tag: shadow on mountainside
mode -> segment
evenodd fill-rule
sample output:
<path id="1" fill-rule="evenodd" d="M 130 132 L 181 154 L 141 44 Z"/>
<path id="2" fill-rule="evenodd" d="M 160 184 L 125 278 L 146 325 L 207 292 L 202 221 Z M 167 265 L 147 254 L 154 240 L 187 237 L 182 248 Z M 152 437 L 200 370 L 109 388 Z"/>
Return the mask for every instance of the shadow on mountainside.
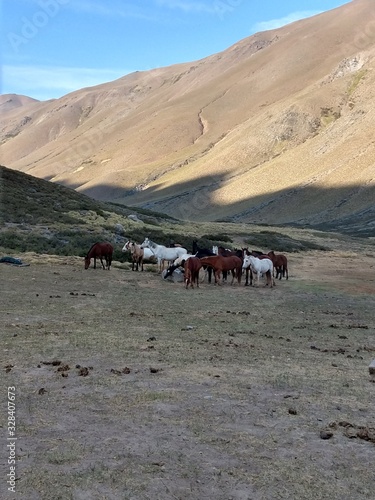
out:
<path id="1" fill-rule="evenodd" d="M 229 181 L 226 174 L 202 176 L 198 179 L 165 187 L 161 184 L 149 187 L 141 191 L 127 190 L 111 185 L 102 185 L 81 192 L 95 198 L 131 206 L 145 208 L 167 214 L 181 220 L 239 222 L 267 225 L 306 227 L 329 231 L 335 231 L 353 236 L 370 237 L 375 236 L 375 186 L 348 185 L 340 188 L 321 188 L 309 185 L 279 190 L 270 184 L 269 193 L 262 195 L 253 194 L 253 186 L 249 183 L 247 196 L 240 201 L 232 203 L 219 203 L 221 187 Z"/>

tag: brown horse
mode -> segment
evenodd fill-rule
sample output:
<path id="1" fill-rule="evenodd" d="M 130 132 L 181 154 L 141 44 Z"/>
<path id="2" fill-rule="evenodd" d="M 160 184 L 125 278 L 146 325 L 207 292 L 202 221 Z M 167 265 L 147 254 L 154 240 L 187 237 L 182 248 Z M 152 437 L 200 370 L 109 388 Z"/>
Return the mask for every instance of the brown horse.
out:
<path id="1" fill-rule="evenodd" d="M 243 251 L 238 249 L 233 250 L 227 249 L 226 248 L 222 246 L 218 246 L 217 249 L 217 255 L 220 255 L 224 257 L 235 256 L 235 255 L 242 259 L 243 259 Z M 223 271 L 223 281 L 227 281 L 227 271 Z"/>
<path id="2" fill-rule="evenodd" d="M 218 255 L 214 256 L 203 257 L 200 259 L 203 265 L 211 266 L 214 270 L 215 284 L 220 284 L 220 276 L 222 272 L 227 271 L 231 271 L 232 275 L 232 279 L 231 286 L 233 283 L 236 277 L 239 285 L 241 281 L 242 271 L 242 259 L 236 255 L 225 257 Z"/>
<path id="3" fill-rule="evenodd" d="M 281 280 L 282 276 L 285 276 L 288 281 L 288 267 L 287 258 L 285 255 L 281 254 L 275 254 L 273 250 L 268 253 L 268 257 L 272 260 L 274 267 L 275 272 L 276 270 L 276 279 L 277 279 Z"/>
<path id="4" fill-rule="evenodd" d="M 104 242 L 100 242 L 102 243 L 96 242 L 98 243 L 93 244 L 85 257 L 85 269 L 89 268 L 91 262 L 91 258 L 94 258 L 94 269 L 96 269 L 96 258 L 99 258 L 102 265 L 103 270 L 107 269 L 110 270 L 111 262 L 112 264 L 113 247 L 110 243 Z M 105 259 L 106 265 L 103 264 L 103 258 Z"/>
<path id="5" fill-rule="evenodd" d="M 134 271 L 134 266 L 136 271 L 138 271 L 140 266 L 142 272 L 144 269 L 143 263 L 144 259 L 144 251 L 145 251 L 141 246 L 136 244 L 132 241 L 129 245 L 129 247 L 132 259 L 132 271 Z"/>
<path id="6" fill-rule="evenodd" d="M 194 281 L 199 288 L 199 272 L 202 267 L 202 263 L 200 258 L 192 256 L 187 259 L 184 263 L 184 278 L 186 290 L 190 284 L 191 288 L 194 288 Z"/>

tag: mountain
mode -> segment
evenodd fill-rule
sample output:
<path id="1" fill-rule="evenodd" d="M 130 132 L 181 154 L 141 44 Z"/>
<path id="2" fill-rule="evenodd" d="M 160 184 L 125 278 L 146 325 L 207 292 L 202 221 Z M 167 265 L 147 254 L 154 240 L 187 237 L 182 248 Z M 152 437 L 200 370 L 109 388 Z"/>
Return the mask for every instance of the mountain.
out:
<path id="1" fill-rule="evenodd" d="M 204 221 L 222 220 L 283 225 L 298 225 L 340 230 L 361 234 L 375 233 L 375 169 L 374 112 L 375 74 L 373 70 L 375 49 L 373 0 L 354 0 L 338 8 L 275 30 L 254 34 L 224 51 L 201 60 L 128 75 L 115 81 L 77 91 L 55 100 L 39 102 L 17 96 L 17 104 L 1 106 L 16 100 L 15 96 L 1 96 L 0 148 L 1 162 L 8 167 L 73 188 L 94 198 L 157 210 L 181 219 Z"/>

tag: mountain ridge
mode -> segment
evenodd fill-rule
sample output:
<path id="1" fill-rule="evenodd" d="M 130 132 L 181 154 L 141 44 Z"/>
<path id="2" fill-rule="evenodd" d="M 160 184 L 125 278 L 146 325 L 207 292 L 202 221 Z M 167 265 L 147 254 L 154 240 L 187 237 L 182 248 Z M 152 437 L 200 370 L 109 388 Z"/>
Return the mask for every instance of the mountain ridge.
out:
<path id="1" fill-rule="evenodd" d="M 233 45 L 226 50 L 197 61 L 127 75 L 115 81 L 80 90 L 53 101 L 29 102 L 3 113 L 0 122 L 2 164 L 71 187 L 94 198 L 143 207 L 194 220 L 224 220 L 273 224 L 347 224 L 348 219 L 358 228 L 364 213 L 372 213 L 375 171 L 372 160 L 375 147 L 371 134 L 375 116 L 371 106 L 374 96 L 374 75 L 372 67 L 375 53 L 374 37 L 370 36 L 375 17 L 370 0 L 355 0 L 335 9 L 272 31 L 257 33 Z"/>

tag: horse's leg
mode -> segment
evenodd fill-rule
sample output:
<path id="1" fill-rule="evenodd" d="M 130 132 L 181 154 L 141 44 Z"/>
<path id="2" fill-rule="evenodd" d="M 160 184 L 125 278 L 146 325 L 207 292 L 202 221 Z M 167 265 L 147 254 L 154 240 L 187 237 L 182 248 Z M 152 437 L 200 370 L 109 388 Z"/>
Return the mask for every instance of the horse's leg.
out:
<path id="1" fill-rule="evenodd" d="M 94 257 L 94 269 L 96 269 L 96 257 Z"/>
<path id="2" fill-rule="evenodd" d="M 235 270 L 231 270 L 232 277 L 231 286 L 233 285 L 235 277 Z"/>
<path id="3" fill-rule="evenodd" d="M 275 279 L 274 281 L 273 271 L 269 270 L 266 273 L 266 286 L 270 285 L 271 289 L 275 284 Z"/>
<path id="4" fill-rule="evenodd" d="M 252 286 L 253 282 L 253 273 L 250 267 L 249 266 L 246 270 L 245 276 L 246 276 L 245 286 Z"/>
<path id="5" fill-rule="evenodd" d="M 245 285 L 243 286 L 248 286 L 249 283 L 248 282 L 249 273 L 248 272 L 248 268 L 246 268 L 245 271 Z"/>
<path id="6" fill-rule="evenodd" d="M 220 270 L 214 269 L 215 284 L 220 285 L 221 285 L 220 280 Z"/>
<path id="7" fill-rule="evenodd" d="M 237 278 L 239 286 L 241 284 L 242 276 L 242 266 L 239 268 L 237 268 Z"/>
<path id="8" fill-rule="evenodd" d="M 200 280 L 202 284 L 205 280 L 206 276 L 206 275 L 208 271 L 207 266 L 205 269 L 203 266 L 203 272 L 204 270 L 203 274 L 203 278 L 200 279 L 202 280 Z"/>
<path id="9" fill-rule="evenodd" d="M 105 266 L 103 260 L 103 256 L 98 257 L 100 258 L 101 266 L 102 264 L 102 269 L 105 270 Z"/>

